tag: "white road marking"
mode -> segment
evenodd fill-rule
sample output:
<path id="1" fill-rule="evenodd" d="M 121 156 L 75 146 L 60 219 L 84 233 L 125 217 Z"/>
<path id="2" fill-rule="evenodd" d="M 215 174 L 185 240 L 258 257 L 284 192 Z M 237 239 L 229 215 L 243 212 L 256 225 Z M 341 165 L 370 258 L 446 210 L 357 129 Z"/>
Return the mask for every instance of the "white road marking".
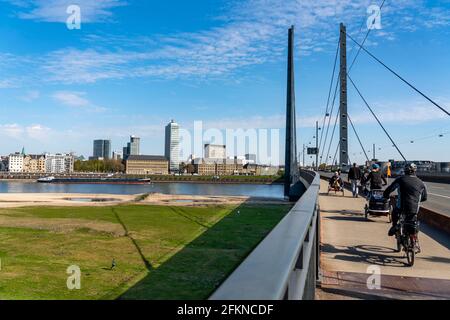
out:
<path id="1" fill-rule="evenodd" d="M 428 193 L 431 195 L 438 196 L 438 197 L 442 197 L 450 199 L 450 197 L 448 196 L 441 195 L 432 193 Z"/>

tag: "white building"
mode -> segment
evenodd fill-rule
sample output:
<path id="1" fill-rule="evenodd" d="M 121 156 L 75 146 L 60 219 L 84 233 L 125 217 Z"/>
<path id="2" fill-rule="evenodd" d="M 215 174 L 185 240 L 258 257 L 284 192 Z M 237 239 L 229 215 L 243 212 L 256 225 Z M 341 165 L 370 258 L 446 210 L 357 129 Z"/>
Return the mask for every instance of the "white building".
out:
<path id="1" fill-rule="evenodd" d="M 24 159 L 24 155 L 22 153 L 18 153 L 18 152 L 14 154 L 10 154 L 9 158 L 8 171 L 12 173 L 19 173 L 23 172 Z"/>
<path id="2" fill-rule="evenodd" d="M 72 173 L 74 169 L 74 156 L 71 154 L 46 154 L 45 164 L 45 168 L 47 173 L 57 174 L 66 173 Z"/>
<path id="3" fill-rule="evenodd" d="M 210 144 L 206 144 L 205 147 L 205 158 L 208 159 L 226 159 L 226 146 L 224 145 L 218 145 Z"/>
<path id="4" fill-rule="evenodd" d="M 169 161 L 169 168 L 171 172 L 175 172 L 179 171 L 179 151 L 180 153 L 179 146 L 180 142 L 179 133 L 179 126 L 173 119 L 165 128 L 165 156 Z"/>

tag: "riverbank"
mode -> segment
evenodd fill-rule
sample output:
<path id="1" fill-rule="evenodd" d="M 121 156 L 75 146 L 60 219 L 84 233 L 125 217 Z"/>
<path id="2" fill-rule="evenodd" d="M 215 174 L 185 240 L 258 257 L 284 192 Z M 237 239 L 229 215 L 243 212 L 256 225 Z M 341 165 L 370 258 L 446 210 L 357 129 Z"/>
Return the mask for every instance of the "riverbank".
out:
<path id="1" fill-rule="evenodd" d="M 212 205 L 239 205 L 243 203 L 258 204 L 286 204 L 286 201 L 276 199 L 260 197 L 236 196 L 219 196 L 197 195 L 175 195 L 155 193 L 127 195 L 94 194 L 56 193 L 0 193 L 0 208 L 39 207 L 45 206 L 49 207 L 53 207 L 57 206 L 62 207 L 102 207 L 114 205 L 138 204 L 143 205 L 174 206 L 186 206 L 190 207 Z"/>
<path id="2" fill-rule="evenodd" d="M 245 202 L 239 205 L 213 205 L 192 207 L 167 205 L 163 206 L 127 204 L 99 207 L 41 207 L 0 209 L 0 258 L 2 262 L 0 300 L 19 299 L 97 300 L 114 299 L 206 299 L 283 217 L 291 209 L 291 204 L 279 205 L 256 205 Z M 67 271 L 72 265 L 80 269 L 80 290 L 68 290 Z"/>

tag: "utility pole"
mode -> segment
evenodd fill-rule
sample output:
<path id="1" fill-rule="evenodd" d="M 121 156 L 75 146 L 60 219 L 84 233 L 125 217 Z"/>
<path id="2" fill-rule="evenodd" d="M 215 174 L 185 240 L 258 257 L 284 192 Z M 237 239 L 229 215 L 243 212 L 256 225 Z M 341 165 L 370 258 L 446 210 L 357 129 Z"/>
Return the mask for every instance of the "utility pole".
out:
<path id="1" fill-rule="evenodd" d="M 347 105 L 347 59 L 346 36 L 346 27 L 342 22 L 340 25 L 340 166 L 343 170 L 348 164 L 348 128 Z"/>
<path id="2" fill-rule="evenodd" d="M 303 167 L 306 167 L 305 162 L 305 144 L 303 144 Z"/>
<path id="3" fill-rule="evenodd" d="M 375 144 L 373 144 L 373 158 L 375 161 L 376 157 L 376 151 Z"/>
<path id="4" fill-rule="evenodd" d="M 319 155 L 318 154 L 319 152 L 318 147 L 319 149 L 318 144 L 318 132 L 319 130 L 318 121 L 316 121 L 316 171 L 320 170 L 319 169 L 318 158 Z"/>

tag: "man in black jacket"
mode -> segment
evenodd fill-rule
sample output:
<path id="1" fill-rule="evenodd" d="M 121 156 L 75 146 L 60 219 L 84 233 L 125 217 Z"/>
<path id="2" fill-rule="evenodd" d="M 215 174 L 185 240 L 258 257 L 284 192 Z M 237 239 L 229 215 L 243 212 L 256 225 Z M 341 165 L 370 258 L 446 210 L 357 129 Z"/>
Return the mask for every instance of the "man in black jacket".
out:
<path id="1" fill-rule="evenodd" d="M 370 182 L 370 187 L 371 191 L 374 190 L 383 188 L 383 185 L 386 185 L 387 183 L 386 177 L 384 175 L 380 170 L 380 166 L 377 164 L 373 164 L 372 166 L 372 170 L 369 174 L 366 180 L 366 182 Z"/>
<path id="2" fill-rule="evenodd" d="M 350 169 L 348 175 L 348 182 L 352 183 L 351 184 L 352 191 L 353 197 L 358 197 L 358 185 L 362 175 L 361 172 L 360 168 L 358 167 L 356 163 L 353 163 L 353 167 L 351 168 Z"/>
<path id="3" fill-rule="evenodd" d="M 396 190 L 398 194 L 396 206 L 392 214 L 392 226 L 389 232 L 389 236 L 393 236 L 395 233 L 400 213 L 406 214 L 406 221 L 417 221 L 417 217 L 421 202 L 427 201 L 427 190 L 425 185 L 416 175 L 417 166 L 414 163 L 413 164 L 407 165 L 405 169 L 405 175 L 396 179 L 384 192 L 384 197 L 389 198 L 390 194 Z"/>

